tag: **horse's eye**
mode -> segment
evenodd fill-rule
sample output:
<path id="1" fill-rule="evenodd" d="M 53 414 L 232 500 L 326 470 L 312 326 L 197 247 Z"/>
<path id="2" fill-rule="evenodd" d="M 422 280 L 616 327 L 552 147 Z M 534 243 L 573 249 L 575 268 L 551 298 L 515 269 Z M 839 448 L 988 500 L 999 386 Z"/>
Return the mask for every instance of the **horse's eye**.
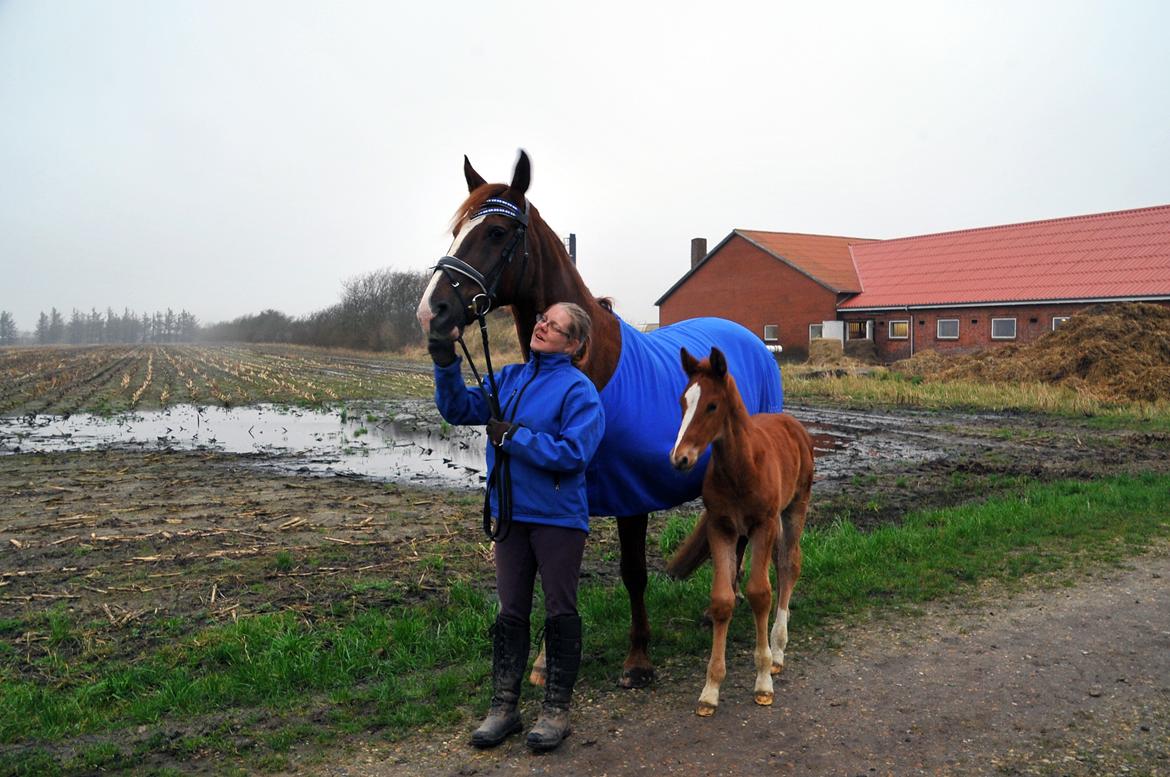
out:
<path id="1" fill-rule="evenodd" d="M 497 239 L 501 238 L 505 235 L 507 231 L 505 228 L 498 226 L 491 226 L 488 233 L 490 238 Z"/>
<path id="2" fill-rule="evenodd" d="M 712 402 L 713 403 L 709 403 L 706 409 L 707 413 L 713 412 L 715 411 L 717 406 L 716 403 Z"/>

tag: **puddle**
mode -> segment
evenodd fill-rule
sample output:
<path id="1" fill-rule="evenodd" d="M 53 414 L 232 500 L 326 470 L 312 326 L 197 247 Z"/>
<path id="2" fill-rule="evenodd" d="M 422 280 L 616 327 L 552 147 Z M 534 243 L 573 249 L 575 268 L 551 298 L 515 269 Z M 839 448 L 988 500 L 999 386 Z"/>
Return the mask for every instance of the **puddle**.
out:
<path id="1" fill-rule="evenodd" d="M 92 450 L 114 447 L 154 450 L 212 450 L 260 456 L 255 466 L 305 474 L 351 476 L 429 486 L 477 488 L 485 481 L 482 428 L 472 427 L 441 427 L 432 405 L 404 405 L 410 412 L 403 412 L 401 402 L 394 413 L 383 407 L 341 410 L 318 411 L 269 405 L 234 408 L 179 406 L 164 410 L 109 417 L 95 415 L 0 417 L 0 454 Z M 942 449 L 924 434 L 886 428 L 880 416 L 794 410 L 793 414 L 806 425 L 814 442 L 817 481 L 835 480 L 870 471 L 882 462 L 926 461 L 944 456 Z"/>
<path id="2" fill-rule="evenodd" d="M 349 416 L 343 419 L 342 410 L 316 411 L 265 405 L 227 409 L 181 405 L 165 410 L 108 417 L 80 414 L 67 417 L 53 416 L 0 417 L 0 455 L 20 453 L 95 450 L 109 447 L 194 450 L 205 449 L 244 454 L 265 454 L 273 458 L 258 465 L 288 471 L 327 475 L 348 475 L 427 485 L 476 487 L 484 481 L 483 432 L 479 428 L 452 427 L 447 431 L 419 429 L 415 416 L 404 414 L 393 420 Z"/>

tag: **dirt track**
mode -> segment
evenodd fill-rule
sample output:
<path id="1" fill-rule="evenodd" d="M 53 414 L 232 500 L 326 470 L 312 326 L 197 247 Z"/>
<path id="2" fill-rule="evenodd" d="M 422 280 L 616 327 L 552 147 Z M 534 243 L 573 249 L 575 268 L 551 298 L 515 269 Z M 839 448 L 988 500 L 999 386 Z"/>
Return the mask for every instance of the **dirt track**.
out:
<path id="1" fill-rule="evenodd" d="M 316 772 L 323 775 L 473 775 L 477 774 L 600 775 L 667 774 L 690 775 L 1054 775 L 1170 774 L 1170 547 L 1118 569 L 1083 578 L 1075 588 L 1043 588 L 1016 596 L 985 589 L 963 603 L 932 607 L 922 617 L 881 620 L 842 630 L 839 650 L 814 656 L 793 650 L 772 708 L 756 707 L 751 699 L 751 657 L 744 651 L 731 657 L 722 705 L 712 720 L 692 714 L 704 667 L 668 666 L 656 688 L 607 697 L 605 705 L 586 702 L 575 714 L 576 730 L 559 752 L 542 756 L 529 755 L 519 736 L 492 752 L 480 753 L 465 745 L 466 730 L 418 737 L 391 747 L 359 744 L 360 755 Z M 525 711 L 531 720 L 537 703 L 530 700 Z"/>
<path id="2" fill-rule="evenodd" d="M 701 721 L 691 713 L 704 668 L 656 655 L 661 679 L 654 689 L 629 693 L 585 687 L 577 731 L 561 753 L 532 759 L 517 739 L 501 751 L 477 755 L 464 748 L 465 726 L 387 746 L 377 732 L 320 766 L 310 755 L 303 769 L 337 775 L 496 773 L 599 774 L 780 774 L 1109 774 L 1128 763 L 1136 774 L 1169 774 L 1170 664 L 1169 548 L 1118 577 L 1091 579 L 1078 586 L 1007 600 L 990 590 L 968 608 L 937 609 L 920 619 L 852 625 L 832 636 L 840 651 L 815 653 L 808 635 L 794 634 L 789 667 L 772 709 L 755 708 L 747 694 L 751 659 L 733 655 L 724 705 L 714 721 Z M 66 608 L 94 628 L 93 640 L 113 660 L 151 649 L 136 634 L 162 619 L 181 617 L 193 627 L 271 611 L 310 611 L 353 600 L 354 582 L 396 580 L 363 593 L 364 608 L 440 595 L 453 575 L 487 587 L 492 577 L 477 524 L 479 497 L 471 492 L 425 491 L 351 478 L 321 478 L 256 468 L 254 457 L 160 450 L 0 456 L 0 618 L 23 618 L 52 606 Z M 826 522 L 845 515 L 861 526 L 897 521 L 909 509 L 957 504 L 1011 490 L 1017 477 L 1043 481 L 1170 469 L 1170 435 L 1108 430 L 1028 416 L 858 412 L 794 407 L 801 420 L 845 434 L 840 447 L 819 465 L 811 521 Z M 591 537 L 583 576 L 617 583 L 614 522 L 602 520 Z M 165 764 L 204 774 L 217 774 L 215 763 L 185 761 Z M 30 633 L 25 649 L 33 660 L 47 649 L 47 639 Z"/>

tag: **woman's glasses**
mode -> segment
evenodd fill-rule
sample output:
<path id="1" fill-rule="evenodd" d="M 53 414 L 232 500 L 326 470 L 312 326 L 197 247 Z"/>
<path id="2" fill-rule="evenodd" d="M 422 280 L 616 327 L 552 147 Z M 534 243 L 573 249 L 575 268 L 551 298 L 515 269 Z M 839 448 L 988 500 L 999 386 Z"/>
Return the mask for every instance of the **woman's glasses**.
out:
<path id="1" fill-rule="evenodd" d="M 565 330 L 548 318 L 544 313 L 541 313 L 536 315 L 536 326 L 544 325 L 553 331 L 562 336 L 567 340 L 571 338 L 570 334 Z"/>

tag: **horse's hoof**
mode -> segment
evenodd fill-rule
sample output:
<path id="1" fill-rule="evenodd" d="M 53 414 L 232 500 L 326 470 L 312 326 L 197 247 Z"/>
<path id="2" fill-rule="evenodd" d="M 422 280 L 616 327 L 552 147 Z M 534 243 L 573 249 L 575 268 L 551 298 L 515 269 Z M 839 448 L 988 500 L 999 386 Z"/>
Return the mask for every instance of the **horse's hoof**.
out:
<path id="1" fill-rule="evenodd" d="M 713 716 L 717 708 L 716 705 L 713 705 L 706 702 L 700 702 L 695 712 L 699 717 L 709 717 Z"/>
<path id="2" fill-rule="evenodd" d="M 784 665 L 775 663 L 773 663 L 771 667 L 770 673 L 772 676 L 776 676 L 782 673 L 784 669 Z"/>
<path id="3" fill-rule="evenodd" d="M 773 703 L 774 696 L 773 692 L 756 692 L 754 697 L 756 705 L 765 706 L 771 706 Z"/>
<path id="4" fill-rule="evenodd" d="M 545 686 L 546 680 L 546 675 L 544 671 L 541 671 L 534 668 L 531 672 L 528 679 L 531 685 L 539 687 Z"/>
<path id="5" fill-rule="evenodd" d="M 622 677 L 618 681 L 618 685 L 623 688 L 630 689 L 642 688 L 650 686 L 655 678 L 655 672 L 653 668 L 644 668 L 637 667 L 624 670 Z"/>

